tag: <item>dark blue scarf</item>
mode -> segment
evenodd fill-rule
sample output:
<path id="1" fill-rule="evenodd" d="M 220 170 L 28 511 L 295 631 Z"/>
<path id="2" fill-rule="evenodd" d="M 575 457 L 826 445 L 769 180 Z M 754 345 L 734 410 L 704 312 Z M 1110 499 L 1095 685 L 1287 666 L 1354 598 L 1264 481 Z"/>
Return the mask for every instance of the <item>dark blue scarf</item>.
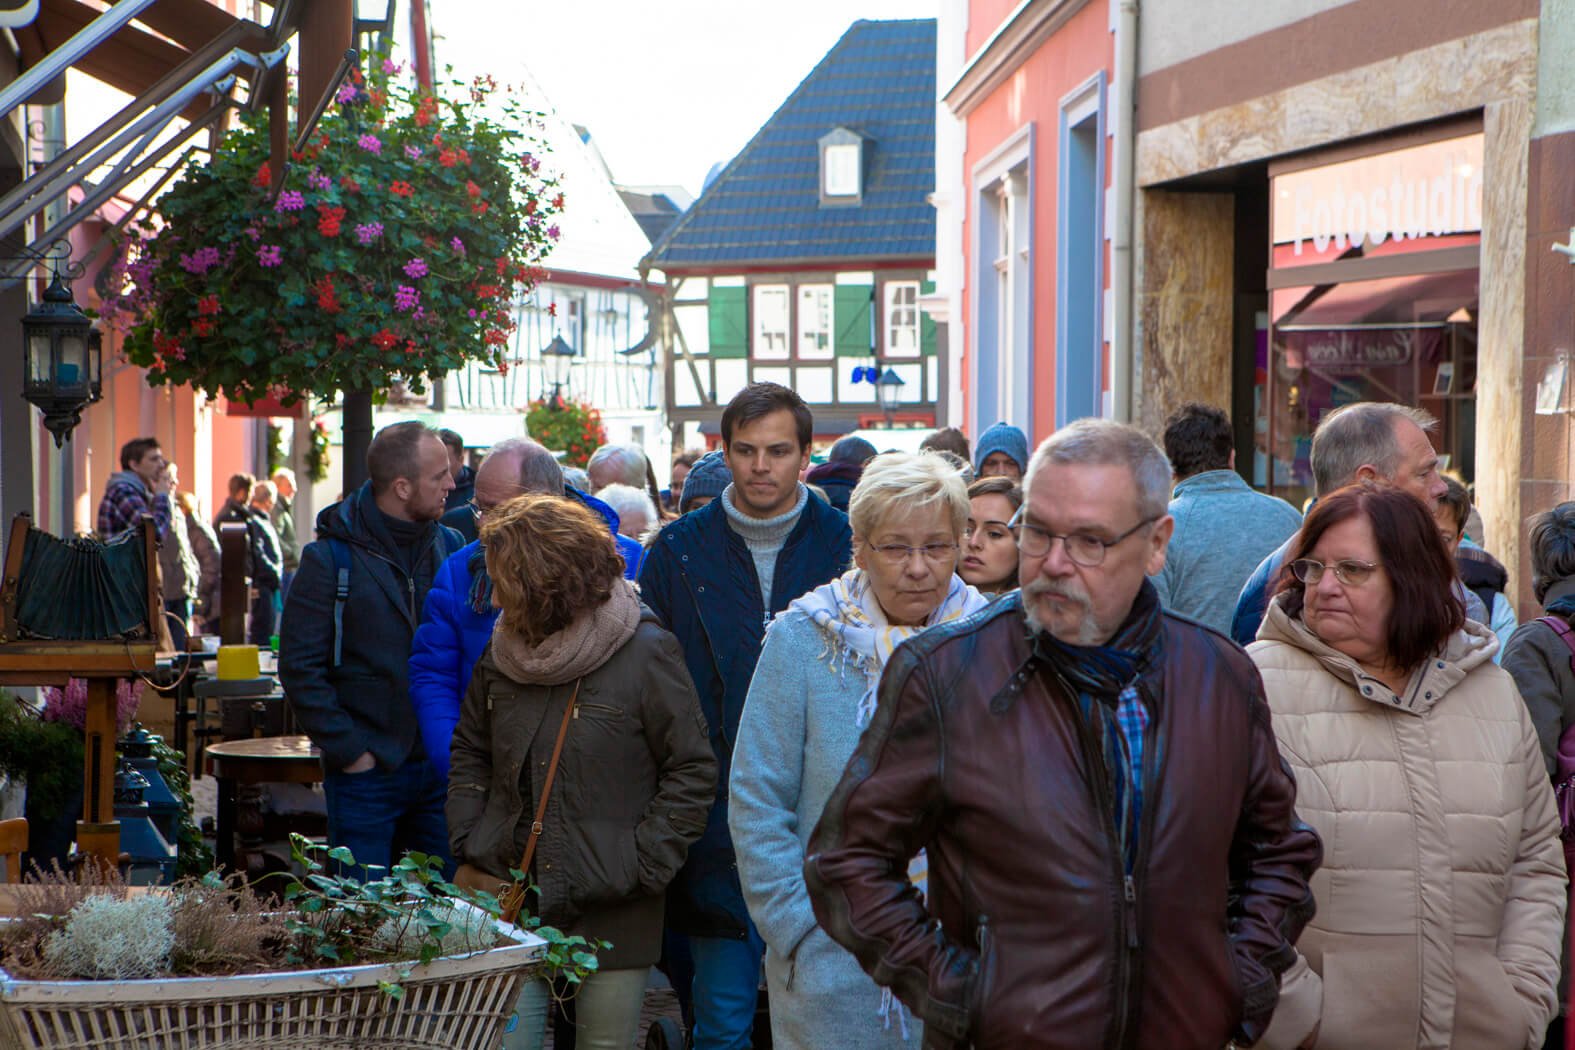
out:
<path id="1" fill-rule="evenodd" d="M 1136 677 L 1157 664 L 1162 650 L 1160 627 L 1162 608 L 1153 584 L 1145 579 L 1126 619 L 1104 646 L 1078 646 L 1062 642 L 1043 632 L 1035 637 L 1040 652 L 1074 689 L 1107 704 L 1114 704 L 1121 692 Z"/>

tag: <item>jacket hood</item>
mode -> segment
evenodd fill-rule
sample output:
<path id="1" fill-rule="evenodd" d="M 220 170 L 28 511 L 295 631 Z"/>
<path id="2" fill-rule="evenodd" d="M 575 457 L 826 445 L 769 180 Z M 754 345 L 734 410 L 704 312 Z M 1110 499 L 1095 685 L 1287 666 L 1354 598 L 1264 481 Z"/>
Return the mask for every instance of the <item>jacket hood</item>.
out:
<path id="1" fill-rule="evenodd" d="M 594 496 L 566 484 L 565 489 L 565 496 L 570 499 L 576 500 L 601 516 L 607 523 L 612 533 L 617 534 L 621 523 L 621 519 L 617 512 L 608 504 Z"/>
<path id="2" fill-rule="evenodd" d="M 1300 618 L 1292 618 L 1284 610 L 1285 595 L 1277 595 L 1270 604 L 1258 634 L 1258 642 L 1277 642 L 1299 649 L 1314 659 L 1329 673 L 1372 701 L 1418 714 L 1425 713 L 1442 700 L 1445 694 L 1475 669 L 1490 662 L 1500 646 L 1498 639 L 1488 627 L 1470 620 L 1446 642 L 1444 649 L 1413 672 L 1403 696 L 1397 696 L 1377 678 L 1364 671 L 1354 659 L 1336 650 L 1317 637 Z"/>
<path id="3" fill-rule="evenodd" d="M 122 485 L 130 487 L 145 494 L 151 493 L 150 489 L 138 474 L 130 470 L 120 470 L 110 475 L 106 485 L 107 489 Z"/>

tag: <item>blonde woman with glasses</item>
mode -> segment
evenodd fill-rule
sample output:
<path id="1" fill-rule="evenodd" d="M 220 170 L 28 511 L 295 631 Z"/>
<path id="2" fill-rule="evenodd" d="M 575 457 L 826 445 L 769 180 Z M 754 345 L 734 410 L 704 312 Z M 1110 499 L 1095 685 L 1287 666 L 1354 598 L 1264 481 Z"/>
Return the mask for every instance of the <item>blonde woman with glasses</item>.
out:
<path id="1" fill-rule="evenodd" d="M 987 599 L 955 574 L 970 503 L 961 475 L 939 455 L 889 453 L 869 462 L 849 502 L 855 569 L 794 601 L 769 629 L 746 702 L 734 751 L 729 819 L 744 897 L 767 946 L 766 969 L 774 1046 L 782 1050 L 854 1049 L 920 1046 L 921 1027 L 863 973 L 854 957 L 818 929 L 802 874 L 806 843 L 863 730 L 873 716 L 880 673 L 897 645 L 926 628 L 955 621 L 987 605 Z"/>

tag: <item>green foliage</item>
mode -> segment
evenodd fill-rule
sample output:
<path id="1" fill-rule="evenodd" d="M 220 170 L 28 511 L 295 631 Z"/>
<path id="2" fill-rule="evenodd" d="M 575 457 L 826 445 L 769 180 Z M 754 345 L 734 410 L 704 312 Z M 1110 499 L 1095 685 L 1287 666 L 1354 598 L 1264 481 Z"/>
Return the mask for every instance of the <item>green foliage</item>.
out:
<path id="1" fill-rule="evenodd" d="M 328 479 L 329 471 L 329 456 L 330 438 L 326 424 L 321 419 L 313 422 L 311 433 L 311 443 L 306 453 L 306 466 L 308 475 L 313 482 L 320 483 Z"/>
<path id="2" fill-rule="evenodd" d="M 10 780 L 24 782 L 38 812 L 59 813 L 73 800 L 81 783 L 84 760 L 81 732 L 66 723 L 41 721 L 36 710 L 11 693 L 0 689 L 0 771 Z"/>
<path id="3" fill-rule="evenodd" d="M 441 956 L 483 950 L 495 944 L 500 902 L 491 894 L 462 888 L 443 878 L 441 858 L 408 852 L 385 877 L 365 882 L 341 873 L 355 868 L 355 858 L 347 847 L 320 848 L 301 835 L 291 834 L 292 859 L 306 874 L 291 879 L 283 894 L 289 913 L 284 926 L 288 935 L 287 961 L 299 965 L 352 964 L 413 958 L 424 965 Z M 579 936 L 570 937 L 533 919 L 518 923 L 547 941 L 542 974 L 577 984 L 597 968 L 596 945 Z M 489 921 L 477 923 L 454 905 L 461 900 L 482 911 Z M 382 982 L 378 987 L 396 999 L 404 994 L 397 982 Z"/>
<path id="4" fill-rule="evenodd" d="M 273 195 L 266 114 L 244 117 L 206 166 L 192 168 L 159 199 L 162 228 L 143 221 L 129 231 L 130 249 L 110 277 L 114 289 L 101 311 L 107 322 L 129 330 L 123 346 L 128 359 L 147 369 L 150 384 L 192 384 L 243 402 L 276 395 L 287 405 L 311 395 L 331 398 L 337 389 L 383 389 L 401 378 L 419 393 L 425 381 L 478 359 L 506 370 L 514 301 L 544 274 L 540 264 L 559 234 L 554 220 L 564 201 L 553 176 L 541 172 L 538 120 L 488 78 L 446 84 L 438 95 L 405 87 L 393 63 L 373 57 L 368 71 L 355 71 L 305 147 L 291 156 L 278 196 Z"/>
<path id="5" fill-rule="evenodd" d="M 267 427 L 267 477 L 271 478 L 286 463 L 287 453 L 283 446 L 283 428 L 270 423 Z"/>
<path id="6" fill-rule="evenodd" d="M 579 401 L 565 401 L 555 404 L 549 400 L 536 400 L 530 404 L 526 418 L 527 433 L 535 440 L 550 450 L 564 452 L 561 462 L 566 466 L 583 468 L 595 449 L 606 442 L 606 431 L 602 424 L 599 410 L 587 403 Z"/>

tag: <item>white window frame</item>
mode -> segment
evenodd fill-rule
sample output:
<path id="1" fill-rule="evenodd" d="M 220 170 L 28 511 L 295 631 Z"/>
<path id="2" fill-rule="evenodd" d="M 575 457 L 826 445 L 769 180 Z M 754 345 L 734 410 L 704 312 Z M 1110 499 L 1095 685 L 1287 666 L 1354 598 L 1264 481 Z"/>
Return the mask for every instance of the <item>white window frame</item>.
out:
<path id="1" fill-rule="evenodd" d="M 821 284 L 804 284 L 797 286 L 797 322 L 798 328 L 797 355 L 800 360 L 827 361 L 834 357 L 834 284 Z"/>
<path id="2" fill-rule="evenodd" d="M 922 351 L 919 305 L 920 281 L 889 281 L 884 284 L 883 307 L 884 351 L 886 357 L 909 359 L 919 358 Z M 898 302 L 905 292 L 908 302 Z"/>
<path id="3" fill-rule="evenodd" d="M 791 286 L 787 284 L 758 284 L 752 286 L 750 308 L 752 333 L 751 356 L 758 360 L 788 360 L 791 356 L 790 340 L 792 309 Z M 765 305 L 767 300 L 776 298 L 780 296 L 780 317 L 771 316 L 777 311 Z"/>
<path id="4" fill-rule="evenodd" d="M 852 198 L 860 196 L 862 179 L 862 146 L 858 143 L 834 143 L 824 147 L 822 165 L 822 194 L 828 198 Z"/>
<path id="5" fill-rule="evenodd" d="M 998 420 L 1027 428 L 1033 427 L 1034 347 L 1033 257 L 1034 199 L 1028 188 L 1036 185 L 1034 122 L 1028 122 L 1009 135 L 972 169 L 971 207 L 973 211 L 971 257 L 972 277 L 969 308 L 974 344 L 969 355 L 968 416 L 970 425 L 980 432 Z M 989 375 L 982 374 L 986 357 L 990 357 Z"/>

